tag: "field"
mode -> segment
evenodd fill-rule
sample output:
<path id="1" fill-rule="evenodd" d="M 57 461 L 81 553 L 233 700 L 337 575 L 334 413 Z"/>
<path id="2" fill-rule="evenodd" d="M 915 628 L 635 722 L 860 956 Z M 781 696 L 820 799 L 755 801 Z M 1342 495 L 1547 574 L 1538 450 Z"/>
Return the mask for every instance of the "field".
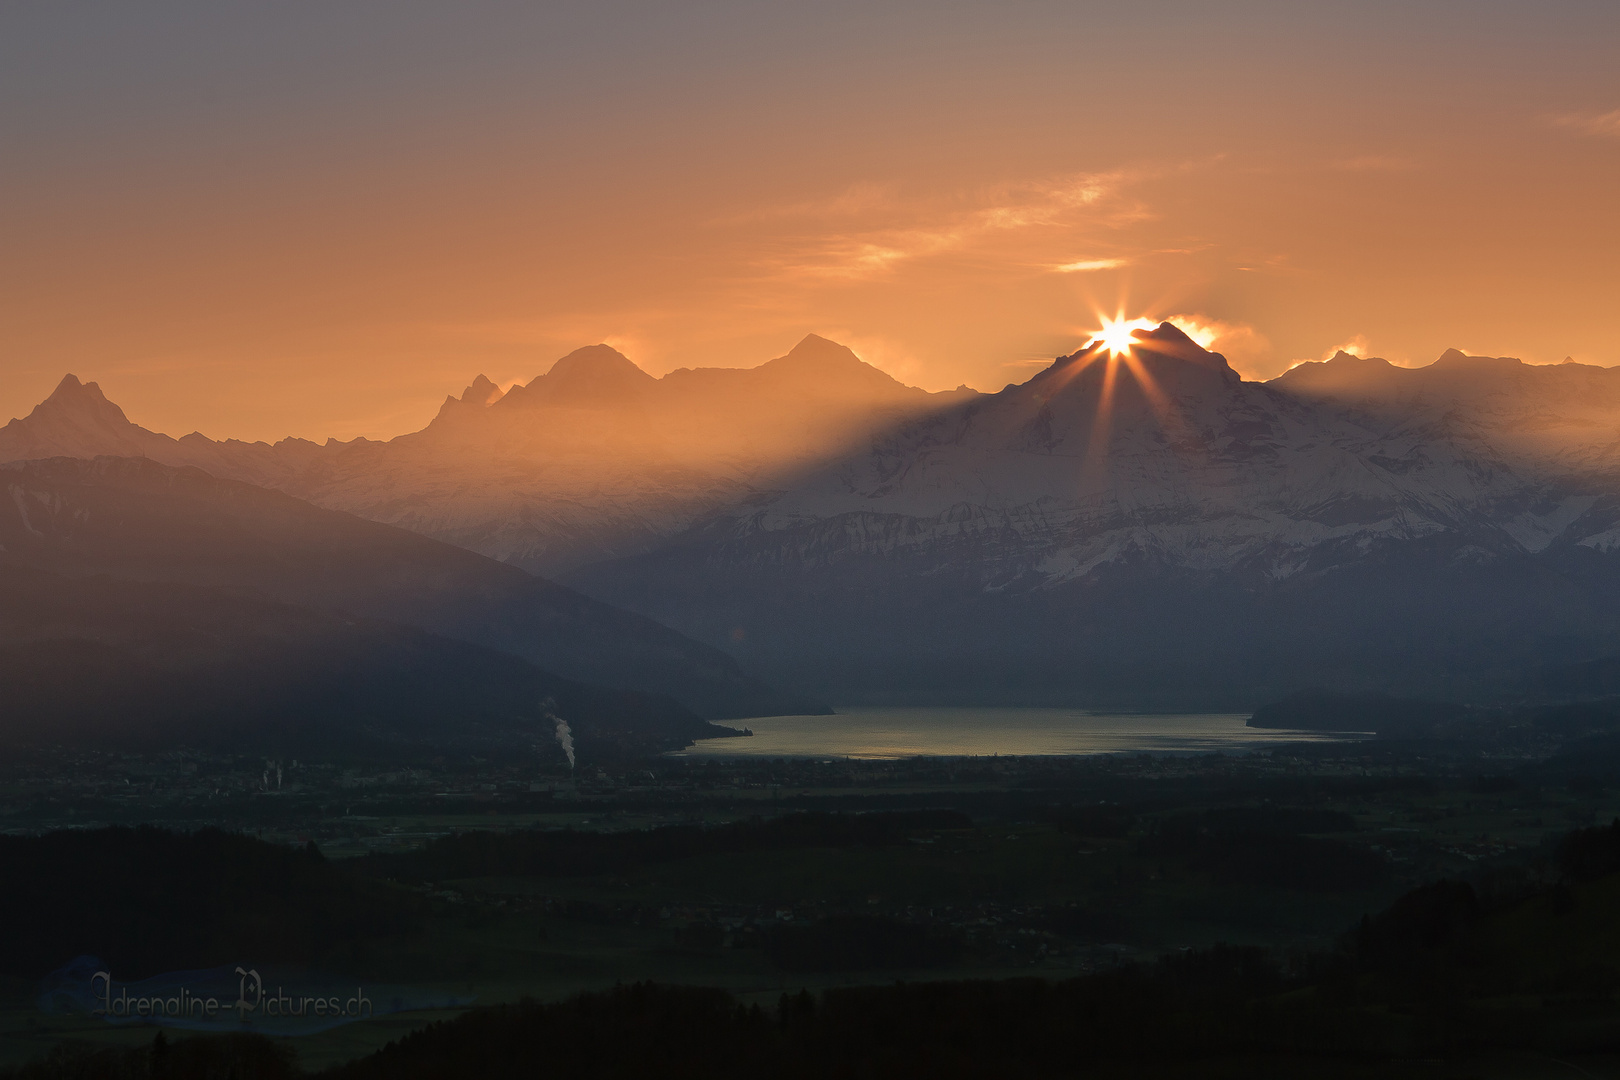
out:
<path id="1" fill-rule="evenodd" d="M 785 992 L 910 981 L 1038 975 L 1056 980 L 1224 943 L 1301 956 L 1324 949 L 1413 886 L 1443 878 L 1470 879 L 1483 896 L 1535 889 L 1553 879 L 1551 842 L 1571 829 L 1620 816 L 1620 794 L 1588 779 L 1541 775 L 1529 764 L 1367 744 L 1228 758 L 918 759 L 898 762 L 682 760 L 580 779 L 476 762 L 375 774 L 358 767 L 285 769 L 280 787 L 266 785 L 260 762 L 106 759 L 96 785 L 52 783 L 52 761 L 13 767 L 4 814 L 12 836 L 92 831 L 123 816 L 122 779 L 142 776 L 141 815 L 180 831 L 221 826 L 296 845 L 313 843 L 344 888 L 362 888 L 379 915 L 374 935 L 343 954 L 240 936 L 228 919 L 217 929 L 214 963 L 298 962 L 356 979 L 424 987 L 488 1004 L 561 998 L 641 980 L 727 989 L 742 1002 L 772 1006 Z M 38 1012 L 32 1002 L 36 970 L 7 971 L 7 1009 L 0 1016 L 0 1061 L 34 1058 L 62 1038 L 139 1043 L 151 1033 Z M 443 1014 L 406 1012 L 295 1039 L 300 1061 L 317 1068 L 372 1050 Z M 1592 946 L 1620 963 L 1620 942 L 1605 930 Z M 64 939 L 61 962 L 84 949 Z"/>

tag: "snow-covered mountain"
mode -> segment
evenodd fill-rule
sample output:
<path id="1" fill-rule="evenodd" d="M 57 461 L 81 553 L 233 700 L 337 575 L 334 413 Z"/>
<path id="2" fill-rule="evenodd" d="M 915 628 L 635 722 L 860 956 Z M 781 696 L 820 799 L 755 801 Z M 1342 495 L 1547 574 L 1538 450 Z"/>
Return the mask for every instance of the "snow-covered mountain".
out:
<path id="1" fill-rule="evenodd" d="M 1206 352 L 1169 323 L 1140 337 L 1132 358 L 1112 360 L 1100 344 L 1060 359 L 1029 382 L 893 428 L 861 450 L 833 460 L 767 501 L 731 513 L 739 533 L 765 537 L 811 529 L 823 537 L 802 558 L 836 558 L 856 551 L 957 561 L 970 551 L 988 585 L 1050 586 L 1081 578 L 1110 562 L 1147 560 L 1180 569 L 1254 572 L 1276 580 L 1353 556 L 1375 544 L 1453 533 L 1494 552 L 1539 551 L 1560 537 L 1605 547 L 1616 515 L 1606 500 L 1620 432 L 1620 371 L 1570 367 L 1543 373 L 1514 361 L 1447 355 L 1431 369 L 1409 371 L 1343 354 L 1326 364 L 1309 364 L 1268 385 L 1242 381 L 1220 355 Z M 1384 379 L 1406 392 L 1354 394 Z M 1331 378 L 1348 368 L 1343 390 L 1325 392 Z"/>
<path id="2" fill-rule="evenodd" d="M 584 567 L 569 579 L 585 590 L 731 647 L 767 671 L 820 684 L 830 693 L 876 694 L 884 685 L 982 687 L 991 693 L 1045 686 L 1061 697 L 1089 687 L 1234 680 L 1241 685 L 1376 678 L 1384 651 L 1395 655 L 1385 673 L 1411 687 L 1439 693 L 1461 678 L 1455 663 L 1540 662 L 1545 650 L 1590 653 L 1620 644 L 1620 621 L 1583 601 L 1558 606 L 1565 591 L 1595 598 L 1592 583 L 1528 586 L 1511 598 L 1492 591 L 1524 574 L 1566 573 L 1560 560 L 1605 554 L 1617 546 L 1616 422 L 1620 422 L 1620 369 L 1548 368 L 1452 353 L 1415 372 L 1343 355 L 1263 385 L 1241 380 L 1222 359 L 1167 323 L 1139 337 L 1131 356 L 1112 360 L 1100 344 L 1061 358 L 1029 382 L 905 422 L 768 495 L 714 516 L 654 554 Z M 1486 595 L 1507 626 L 1474 610 Z"/>

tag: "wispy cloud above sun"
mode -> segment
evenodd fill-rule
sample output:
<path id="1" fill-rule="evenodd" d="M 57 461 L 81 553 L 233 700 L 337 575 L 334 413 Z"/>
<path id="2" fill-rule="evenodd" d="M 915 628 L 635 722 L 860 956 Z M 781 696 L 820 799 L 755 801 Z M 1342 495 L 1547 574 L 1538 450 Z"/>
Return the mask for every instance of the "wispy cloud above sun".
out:
<path id="1" fill-rule="evenodd" d="M 758 256 L 757 265 L 778 277 L 849 282 L 886 275 L 906 263 L 946 256 L 1007 261 L 1011 268 L 1027 263 L 1029 245 L 1071 245 L 1077 231 L 1113 229 L 1153 215 L 1143 203 L 1130 195 L 1132 174 L 1121 170 L 1008 183 L 973 192 L 941 191 L 904 197 L 882 184 L 862 184 L 837 201 L 748 211 L 732 219 L 737 222 L 796 216 L 823 223 L 824 229 L 807 228 Z M 1127 264 L 1126 258 L 1070 259 L 1046 264 L 1056 271 L 1069 273 L 1111 269 Z M 1002 254 L 998 249 L 1015 246 L 1018 254 Z"/>

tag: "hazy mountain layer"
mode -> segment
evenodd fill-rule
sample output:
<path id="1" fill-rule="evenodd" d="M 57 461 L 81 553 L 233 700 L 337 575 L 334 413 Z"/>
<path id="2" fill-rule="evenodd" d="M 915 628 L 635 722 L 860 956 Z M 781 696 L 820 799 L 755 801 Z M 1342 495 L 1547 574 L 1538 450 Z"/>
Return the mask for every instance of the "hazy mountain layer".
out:
<path id="1" fill-rule="evenodd" d="M 397 623 L 516 656 L 564 677 L 630 690 L 670 695 L 708 718 L 815 709 L 814 704 L 787 698 L 742 674 L 732 658 L 655 623 L 468 551 L 400 529 L 321 509 L 283 494 L 137 458 L 39 460 L 0 466 L 0 566 L 42 570 L 76 578 L 104 575 L 125 580 L 215 587 L 258 599 Z"/>
<path id="2" fill-rule="evenodd" d="M 213 441 L 195 433 L 177 440 L 136 426 L 96 387 L 69 376 L 30 416 L 0 428 L 0 461 L 55 457 L 142 456 L 288 492 L 321 505 L 404 527 L 542 573 L 648 549 L 705 516 L 776 484 L 783 471 L 842 450 L 895 423 L 974 393 L 934 395 L 901 384 L 855 357 L 847 348 L 811 335 L 786 356 L 752 369 L 682 369 L 655 380 L 607 345 L 581 349 L 558 361 L 549 372 L 504 394 L 484 377 L 445 404 L 427 429 L 386 442 L 315 443 L 291 438 L 274 444 Z"/>
<path id="3" fill-rule="evenodd" d="M 1413 369 L 1397 367 L 1380 358 L 1360 358 L 1341 352 L 1325 363 L 1302 363 L 1269 384 L 1301 400 L 1316 403 L 1372 432 L 1490 447 L 1496 453 L 1539 475 L 1596 477 L 1609 487 L 1620 470 L 1620 368 L 1602 368 L 1570 362 L 1552 366 L 1531 366 L 1512 358 L 1473 357 L 1450 349 L 1433 365 Z"/>

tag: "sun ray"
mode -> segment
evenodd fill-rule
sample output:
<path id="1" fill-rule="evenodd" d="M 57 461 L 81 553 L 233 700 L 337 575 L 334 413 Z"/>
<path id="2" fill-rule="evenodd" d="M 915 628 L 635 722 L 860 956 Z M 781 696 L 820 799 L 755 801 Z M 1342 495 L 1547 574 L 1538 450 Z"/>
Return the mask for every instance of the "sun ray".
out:
<path id="1" fill-rule="evenodd" d="M 1120 362 L 1116 356 L 1110 355 L 1106 362 L 1086 454 L 1085 461 L 1088 466 L 1100 469 L 1107 457 L 1107 443 L 1111 429 L 1113 395 Z"/>
<path id="2" fill-rule="evenodd" d="M 1105 350 L 1092 351 L 1089 344 L 1079 355 L 1079 359 L 1054 372 L 1048 387 L 1042 394 L 1043 398 L 1050 398 L 1104 356 Z"/>
<path id="3" fill-rule="evenodd" d="M 1152 347 L 1133 335 L 1135 331 L 1155 329 L 1158 324 L 1146 318 L 1127 319 L 1122 310 L 1113 318 L 1099 315 L 1101 329 L 1093 332 L 1084 350 L 1087 355 L 1063 375 L 1066 382 L 1099 359 L 1105 365 L 1085 455 L 1086 471 L 1105 469 L 1114 412 L 1119 403 L 1121 368 L 1139 390 L 1162 429 L 1168 432 L 1180 429 L 1184 422 L 1172 400 L 1149 369 L 1142 351 L 1153 352 Z"/>
<path id="4" fill-rule="evenodd" d="M 1122 358 L 1156 414 L 1162 422 L 1169 423 L 1173 418 L 1171 402 L 1138 356 L 1128 352 Z"/>

